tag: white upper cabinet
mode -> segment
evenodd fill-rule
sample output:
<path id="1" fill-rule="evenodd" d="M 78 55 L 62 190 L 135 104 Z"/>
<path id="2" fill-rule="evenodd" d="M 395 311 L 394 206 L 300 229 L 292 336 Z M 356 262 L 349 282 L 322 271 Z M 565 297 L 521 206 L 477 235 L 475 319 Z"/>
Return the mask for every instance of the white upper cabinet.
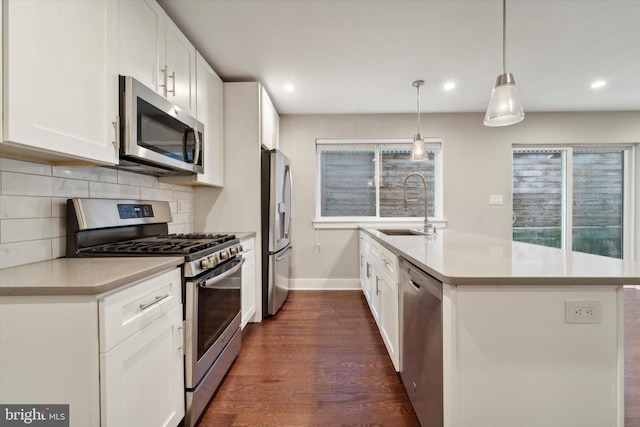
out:
<path id="1" fill-rule="evenodd" d="M 224 183 L 224 147 L 223 82 L 205 60 L 198 54 L 196 60 L 196 79 L 197 93 L 196 97 L 197 117 L 205 126 L 205 149 L 204 153 L 205 169 L 204 173 L 197 175 L 196 180 L 200 183 L 223 187 Z"/>
<path id="2" fill-rule="evenodd" d="M 205 185 L 222 187 L 224 183 L 224 147 L 223 138 L 224 134 L 223 97 L 223 82 L 200 54 L 196 52 L 196 93 L 197 119 L 204 124 L 204 172 L 193 175 L 164 177 L 159 179 L 164 182 L 188 185 Z"/>
<path id="3" fill-rule="evenodd" d="M 261 87 L 261 91 L 260 95 L 261 99 L 261 142 L 263 146 L 269 149 L 277 149 L 279 146 L 279 117 L 264 87 Z"/>
<path id="4" fill-rule="evenodd" d="M 132 76 L 193 115 L 196 115 L 195 93 L 196 89 L 196 51 L 194 47 L 158 4 L 155 0 L 120 0 L 119 5 L 119 25 L 120 37 L 119 68 L 120 74 Z"/>
<path id="5" fill-rule="evenodd" d="M 62 0 L 16 0 L 4 2 L 4 26 L 3 30 L 4 54 L 4 106 L 3 143 L 20 150 L 39 151 L 43 158 L 60 159 L 75 158 L 97 163 L 114 164 L 118 162 L 118 154 L 115 146 L 116 134 L 115 123 L 118 115 L 118 3 L 110 0 L 100 0 L 73 2 Z"/>
<path id="6" fill-rule="evenodd" d="M 166 15 L 164 11 L 155 0 L 120 0 L 119 5 L 119 74 L 127 76 L 131 76 L 145 85 L 164 96 L 164 87 L 159 86 L 164 83 L 164 77 L 161 71 L 164 67 L 165 25 Z"/>
<path id="7" fill-rule="evenodd" d="M 196 81 L 196 73 L 195 69 L 196 59 L 196 52 L 195 48 L 173 22 L 167 18 L 166 23 L 166 31 L 165 70 L 163 73 L 166 81 L 165 88 L 165 97 L 177 105 L 188 110 L 194 115 L 196 115 L 195 93 Z"/>

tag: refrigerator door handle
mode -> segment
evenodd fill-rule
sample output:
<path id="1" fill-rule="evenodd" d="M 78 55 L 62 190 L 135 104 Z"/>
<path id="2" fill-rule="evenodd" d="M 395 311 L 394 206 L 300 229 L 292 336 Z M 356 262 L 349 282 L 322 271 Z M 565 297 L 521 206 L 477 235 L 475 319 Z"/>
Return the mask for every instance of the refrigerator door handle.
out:
<path id="1" fill-rule="evenodd" d="M 285 168 L 285 174 L 284 178 L 285 180 L 283 188 L 283 198 L 284 202 L 282 203 L 283 207 L 283 212 L 285 216 L 285 224 L 284 237 L 288 239 L 290 235 L 291 228 L 292 212 L 292 203 L 293 193 L 291 173 L 290 167 L 287 165 Z M 287 200 L 287 188 L 289 193 Z"/>
<path id="2" fill-rule="evenodd" d="M 290 246 L 275 258 L 275 261 L 278 262 L 282 260 L 290 255 L 294 247 Z"/>

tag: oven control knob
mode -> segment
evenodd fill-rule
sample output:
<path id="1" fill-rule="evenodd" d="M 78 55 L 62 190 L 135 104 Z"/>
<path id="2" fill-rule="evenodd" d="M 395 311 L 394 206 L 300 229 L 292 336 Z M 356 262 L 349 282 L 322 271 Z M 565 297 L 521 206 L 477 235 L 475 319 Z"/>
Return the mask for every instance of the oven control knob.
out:
<path id="1" fill-rule="evenodd" d="M 227 260 L 229 257 L 229 251 L 227 250 L 225 250 L 220 252 L 220 259 L 223 260 Z"/>
<path id="2" fill-rule="evenodd" d="M 214 260 L 211 256 L 210 258 L 203 259 L 201 262 L 201 268 L 207 270 L 205 269 L 209 269 L 214 266 Z"/>
<path id="3" fill-rule="evenodd" d="M 236 255 L 238 252 L 238 248 L 234 246 L 230 248 L 230 254 L 232 255 Z"/>

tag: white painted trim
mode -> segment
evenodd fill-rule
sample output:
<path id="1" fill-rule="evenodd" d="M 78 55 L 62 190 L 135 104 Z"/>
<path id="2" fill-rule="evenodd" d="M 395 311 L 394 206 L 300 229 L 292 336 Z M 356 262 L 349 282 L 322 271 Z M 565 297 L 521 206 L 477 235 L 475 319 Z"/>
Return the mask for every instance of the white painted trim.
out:
<path id="1" fill-rule="evenodd" d="M 636 147 L 632 146 L 624 151 L 623 202 L 623 230 L 626 231 L 623 235 L 623 245 L 622 252 L 624 260 L 634 260 L 636 256 L 636 243 L 638 239 L 636 219 L 638 215 L 637 208 L 636 192 L 639 190 L 636 187 L 636 167 L 638 166 L 636 162 Z"/>
<path id="2" fill-rule="evenodd" d="M 380 217 L 380 168 L 376 166 L 374 172 L 374 177 L 376 192 L 376 217 L 321 217 L 321 181 L 320 177 L 321 167 L 321 161 L 318 150 L 322 147 L 328 145 L 372 145 L 374 152 L 374 161 L 376 165 L 380 164 L 380 154 L 379 145 L 385 145 L 398 144 L 407 145 L 412 143 L 412 139 L 404 138 L 353 138 L 351 139 L 316 139 L 315 202 L 316 219 L 314 221 L 314 228 L 354 228 L 349 226 L 327 227 L 316 226 L 316 222 L 327 221 L 332 223 L 335 219 L 346 222 L 385 221 L 385 219 Z M 444 160 L 443 137 L 429 137 L 424 139 L 427 149 L 436 152 L 434 159 L 434 168 L 435 186 L 432 191 L 434 192 L 434 216 L 442 219 L 444 210 Z M 419 220 L 421 225 L 425 217 L 410 217 L 406 220 L 414 221 Z M 445 228 L 446 223 L 441 227 L 435 223 L 435 228 Z M 394 220 L 401 220 L 401 218 L 388 218 Z"/>
<path id="3" fill-rule="evenodd" d="M 361 290 L 361 286 L 359 278 L 324 279 L 317 279 L 292 279 L 290 282 L 290 290 Z"/>
<path id="4" fill-rule="evenodd" d="M 316 138 L 316 145 L 353 144 L 412 144 L 414 138 L 356 138 L 338 139 Z M 427 137 L 423 139 L 428 146 L 427 148 L 436 149 L 441 149 L 442 137 Z"/>
<path id="5" fill-rule="evenodd" d="M 636 222 L 640 215 L 637 211 L 636 190 L 636 162 L 640 157 L 636 152 L 636 147 L 640 144 L 562 144 L 556 146 L 552 144 L 539 145 L 523 144 L 512 144 L 512 154 L 518 151 L 535 151 L 552 150 L 561 152 L 563 165 L 562 180 L 562 248 L 571 249 L 573 245 L 573 159 L 574 151 L 587 150 L 600 150 L 605 151 L 618 150 L 623 152 L 623 222 L 622 226 L 624 231 L 622 254 L 623 259 L 631 260 L 640 255 L 635 252 L 640 250 L 640 236 L 637 235 L 639 226 Z M 512 180 L 512 197 L 513 195 L 513 178 Z"/>
<path id="6" fill-rule="evenodd" d="M 343 218 L 337 219 L 315 219 L 312 221 L 314 229 L 356 229 L 362 226 L 377 228 L 383 227 L 388 228 L 422 228 L 423 224 L 422 220 L 415 221 L 417 220 L 414 218 L 409 218 L 405 220 L 394 218 L 386 221 L 383 219 L 367 219 L 362 217 L 355 219 L 347 219 Z M 435 228 L 442 229 L 446 228 L 447 224 L 447 219 L 436 219 L 430 218 L 429 221 Z"/>

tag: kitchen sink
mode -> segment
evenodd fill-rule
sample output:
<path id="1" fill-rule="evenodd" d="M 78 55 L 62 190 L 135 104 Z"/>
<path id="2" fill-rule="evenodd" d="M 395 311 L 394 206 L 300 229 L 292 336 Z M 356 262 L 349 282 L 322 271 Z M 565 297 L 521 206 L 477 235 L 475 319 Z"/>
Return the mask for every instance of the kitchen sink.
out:
<path id="1" fill-rule="evenodd" d="M 379 229 L 376 231 L 378 231 L 386 235 L 393 236 L 399 236 L 420 235 L 429 235 L 429 234 L 419 229 Z"/>

